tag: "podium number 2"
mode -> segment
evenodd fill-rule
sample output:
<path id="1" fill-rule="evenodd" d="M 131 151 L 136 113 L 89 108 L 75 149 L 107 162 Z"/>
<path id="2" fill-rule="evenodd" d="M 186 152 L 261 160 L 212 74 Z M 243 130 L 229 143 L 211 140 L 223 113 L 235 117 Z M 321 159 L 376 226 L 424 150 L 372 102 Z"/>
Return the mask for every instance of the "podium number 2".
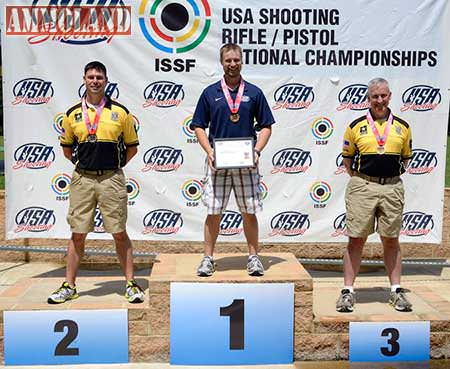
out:
<path id="1" fill-rule="evenodd" d="M 387 343 L 391 346 L 389 347 L 381 347 L 380 349 L 382 354 L 389 357 L 394 356 L 398 354 L 400 350 L 400 346 L 398 342 L 399 336 L 399 332 L 397 329 L 393 328 L 386 328 L 382 331 L 381 336 L 386 337 L 390 337 L 387 341 Z"/>
<path id="2" fill-rule="evenodd" d="M 244 350 L 244 299 L 234 299 L 232 304 L 224 307 L 220 307 L 220 316 L 230 316 L 230 340 L 229 344 L 230 350 Z"/>
<path id="3" fill-rule="evenodd" d="M 57 345 L 55 349 L 55 356 L 79 356 L 79 348 L 70 348 L 68 347 L 76 338 L 78 334 L 78 325 L 72 320 L 61 320 L 55 323 L 54 332 L 64 332 L 64 328 L 67 327 L 67 334 L 63 338 Z"/>

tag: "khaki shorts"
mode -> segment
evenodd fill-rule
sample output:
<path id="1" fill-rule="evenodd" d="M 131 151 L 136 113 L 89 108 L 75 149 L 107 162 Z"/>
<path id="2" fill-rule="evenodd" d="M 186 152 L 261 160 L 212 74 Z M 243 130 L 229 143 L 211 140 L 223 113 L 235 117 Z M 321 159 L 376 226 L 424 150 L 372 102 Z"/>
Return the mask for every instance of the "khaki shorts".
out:
<path id="1" fill-rule="evenodd" d="M 366 237 L 374 232 L 376 223 L 376 229 L 380 236 L 392 238 L 398 237 L 401 231 L 404 202 L 404 190 L 401 178 L 396 184 L 380 184 L 369 181 L 356 176 L 352 176 L 347 186 L 345 195 L 346 209 L 346 224 L 349 237 L 360 238 Z"/>
<path id="2" fill-rule="evenodd" d="M 123 172 L 120 168 L 119 170 L 106 171 L 106 174 L 100 176 L 87 174 L 81 174 L 75 170 L 73 173 L 70 188 L 70 202 L 67 220 L 73 233 L 88 233 L 94 231 L 94 223 L 95 209 L 98 206 L 102 216 L 105 231 L 109 233 L 120 233 L 126 229 L 127 211 L 127 199 L 126 180 Z"/>

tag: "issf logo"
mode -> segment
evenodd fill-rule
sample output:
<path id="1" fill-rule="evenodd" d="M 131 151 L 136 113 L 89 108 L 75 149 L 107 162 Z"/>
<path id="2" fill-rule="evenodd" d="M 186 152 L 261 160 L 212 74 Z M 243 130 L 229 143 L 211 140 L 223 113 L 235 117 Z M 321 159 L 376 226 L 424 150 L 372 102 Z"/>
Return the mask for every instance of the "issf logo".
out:
<path id="1" fill-rule="evenodd" d="M 422 149 L 414 149 L 412 152 L 412 158 L 409 163 L 408 167 L 406 171 L 407 173 L 415 175 L 421 175 L 430 173 L 437 167 L 438 163 L 436 153 L 428 150 Z"/>
<path id="2" fill-rule="evenodd" d="M 343 159 L 342 153 L 340 153 L 336 158 L 335 163 L 336 161 L 336 166 L 337 168 L 334 173 L 335 175 L 339 175 L 345 173 L 347 173 L 347 171 L 344 164 Z"/>
<path id="3" fill-rule="evenodd" d="M 409 88 L 403 93 L 402 97 L 403 105 L 400 110 L 403 112 L 410 110 L 421 112 L 435 110 L 437 106 L 441 103 L 441 98 L 440 89 L 427 85 L 416 85 Z"/>
<path id="4" fill-rule="evenodd" d="M 64 201 L 68 200 L 70 191 L 71 177 L 68 173 L 58 173 L 52 178 L 51 183 L 51 187 L 53 191 L 56 195 L 56 200 L 59 201 Z"/>
<path id="5" fill-rule="evenodd" d="M 274 97 L 275 105 L 271 108 L 274 110 L 284 109 L 291 110 L 297 110 L 308 109 L 314 101 L 315 97 L 313 87 L 297 83 L 291 83 L 280 86 L 275 92 Z"/>
<path id="6" fill-rule="evenodd" d="M 242 216 L 239 212 L 226 210 L 222 215 L 220 222 L 220 227 L 219 234 L 223 236 L 229 236 L 240 235 L 243 231 L 243 221 Z"/>
<path id="7" fill-rule="evenodd" d="M 139 196 L 140 192 L 140 186 L 137 180 L 129 177 L 126 181 L 126 188 L 128 196 L 128 205 L 131 206 L 135 205 L 135 201 L 138 196 Z"/>
<path id="8" fill-rule="evenodd" d="M 310 222 L 308 214 L 304 214 L 296 211 L 287 211 L 276 214 L 271 220 L 270 225 L 272 230 L 269 234 L 269 237 L 280 236 L 294 237 L 303 235 L 310 227 Z"/>
<path id="9" fill-rule="evenodd" d="M 314 120 L 311 127 L 312 134 L 316 141 L 316 145 L 328 145 L 328 140 L 334 132 L 334 126 L 332 122 L 329 118 L 325 117 L 321 117 Z"/>
<path id="10" fill-rule="evenodd" d="M 181 213 L 177 212 L 167 209 L 156 209 L 146 214 L 143 220 L 144 229 L 142 234 L 149 234 L 166 235 L 175 234 L 179 232 L 183 225 L 183 221 Z"/>
<path id="11" fill-rule="evenodd" d="M 347 236 L 348 234 L 346 223 L 346 213 L 342 213 L 335 218 L 333 222 L 334 231 L 331 235 L 331 237 Z"/>
<path id="12" fill-rule="evenodd" d="M 105 233 L 104 224 L 100 209 L 98 207 L 95 209 L 94 222 L 94 233 L 100 233 L 98 234 Z"/>
<path id="13" fill-rule="evenodd" d="M 368 90 L 368 86 L 364 84 L 352 84 L 345 87 L 340 91 L 338 96 L 339 106 L 337 107 L 337 111 L 349 110 L 358 111 L 369 109 L 370 105 L 367 99 Z"/>
<path id="14" fill-rule="evenodd" d="M 191 126 L 192 120 L 192 115 L 191 115 L 186 118 L 183 121 L 181 127 L 182 125 L 182 131 L 186 138 L 186 142 L 192 144 L 197 144 L 198 142 L 197 137 L 196 139 L 195 129 Z"/>
<path id="15" fill-rule="evenodd" d="M 57 132 L 58 136 L 59 137 L 63 135 L 63 133 L 65 133 L 62 125 L 65 114 L 63 113 L 59 113 L 55 115 L 53 119 L 53 127 L 56 132 Z"/>
<path id="16" fill-rule="evenodd" d="M 33 0 L 31 5 L 12 5 L 6 6 L 6 36 L 28 36 L 28 43 L 32 45 L 42 43 L 49 40 L 75 45 L 86 45 L 105 41 L 109 44 L 115 36 L 131 36 L 131 6 L 124 6 L 123 0 L 66 0 L 62 1 L 56 0 Z"/>
<path id="17" fill-rule="evenodd" d="M 434 222 L 432 214 L 427 214 L 423 212 L 417 211 L 411 211 L 403 213 L 402 224 L 402 228 L 400 234 L 407 236 L 415 237 L 420 236 L 425 236 L 429 234 L 433 230 L 434 226 Z"/>
<path id="18" fill-rule="evenodd" d="M 183 85 L 169 81 L 158 81 L 150 84 L 146 86 L 143 93 L 145 101 L 143 104 L 143 108 L 154 107 L 163 108 L 178 107 L 184 99 L 185 95 Z"/>
<path id="19" fill-rule="evenodd" d="M 332 192 L 331 186 L 326 182 L 324 181 L 315 181 L 310 188 L 310 190 L 309 194 L 314 203 L 314 208 L 322 208 L 326 207 L 326 204 L 329 200 L 331 198 Z"/>
<path id="20" fill-rule="evenodd" d="M 109 81 L 108 82 L 105 88 L 105 95 L 109 97 L 114 100 L 118 99 L 120 95 L 120 92 L 118 87 L 118 83 Z M 78 92 L 78 96 L 81 98 L 85 96 L 86 94 L 86 88 L 85 84 L 83 84 L 79 87 Z"/>
<path id="21" fill-rule="evenodd" d="M 141 126 L 141 124 L 138 118 L 136 117 L 138 116 L 132 115 L 133 119 L 133 121 L 136 132 L 137 134 L 140 130 Z"/>
<path id="22" fill-rule="evenodd" d="M 196 179 L 187 179 L 182 185 L 181 189 L 181 193 L 183 197 L 186 201 L 186 206 L 190 207 L 194 207 L 198 206 L 200 201 L 203 189 L 203 183 Z"/>
<path id="23" fill-rule="evenodd" d="M 166 53 L 177 54 L 187 52 L 197 47 L 204 39 L 208 33 L 211 23 L 211 12 L 209 4 L 207 0 L 182 0 L 174 2 L 159 0 L 154 1 L 142 0 L 140 4 L 138 17 L 139 25 L 144 36 L 149 43 L 154 47 Z"/>
<path id="24" fill-rule="evenodd" d="M 177 149 L 169 146 L 158 146 L 150 149 L 145 152 L 143 159 L 145 166 L 141 169 L 143 173 L 144 172 L 152 171 L 161 172 L 169 172 L 178 170 L 182 165 L 184 160 L 181 149 Z"/>
<path id="25" fill-rule="evenodd" d="M 269 193 L 269 189 L 267 185 L 267 184 L 262 181 L 261 180 L 258 187 L 261 199 L 263 201 L 267 198 Z"/>
<path id="26" fill-rule="evenodd" d="M 12 102 L 12 105 L 21 105 L 19 104 L 36 105 L 47 104 L 52 98 L 54 94 L 54 90 L 51 81 L 46 81 L 42 79 L 38 78 L 27 78 L 21 80 L 14 85 L 13 90 L 13 94 L 15 98 Z"/>
<path id="27" fill-rule="evenodd" d="M 21 210 L 16 214 L 15 221 L 16 227 L 14 230 L 15 233 L 26 232 L 47 232 L 54 226 L 56 222 L 56 218 L 53 210 L 44 208 L 45 207 L 31 206 L 33 207 L 28 207 Z"/>
<path id="28" fill-rule="evenodd" d="M 273 169 L 271 171 L 272 174 L 283 173 L 290 174 L 294 174 L 303 173 L 307 171 L 312 164 L 312 159 L 310 151 L 303 150 L 298 148 L 284 148 L 275 153 L 272 158 Z"/>
<path id="29" fill-rule="evenodd" d="M 24 168 L 29 169 L 42 169 L 49 168 L 55 160 L 55 154 L 52 146 L 48 146 L 44 144 L 38 143 L 28 143 L 22 145 L 15 150 L 14 155 L 15 165 L 14 163 L 12 169 L 16 170 Z"/>

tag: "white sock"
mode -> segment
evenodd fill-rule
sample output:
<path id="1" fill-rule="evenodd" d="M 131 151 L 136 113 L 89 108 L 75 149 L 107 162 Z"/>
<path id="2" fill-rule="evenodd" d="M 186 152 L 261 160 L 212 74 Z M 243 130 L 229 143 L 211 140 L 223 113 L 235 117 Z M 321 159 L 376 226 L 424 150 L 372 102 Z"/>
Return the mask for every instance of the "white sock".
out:
<path id="1" fill-rule="evenodd" d="M 400 288 L 400 284 L 396 285 L 391 285 L 391 292 L 394 292 L 398 289 L 396 288 Z"/>
<path id="2" fill-rule="evenodd" d="M 354 293 L 354 291 L 353 286 L 344 286 L 343 289 L 346 289 L 350 291 L 350 293 Z"/>

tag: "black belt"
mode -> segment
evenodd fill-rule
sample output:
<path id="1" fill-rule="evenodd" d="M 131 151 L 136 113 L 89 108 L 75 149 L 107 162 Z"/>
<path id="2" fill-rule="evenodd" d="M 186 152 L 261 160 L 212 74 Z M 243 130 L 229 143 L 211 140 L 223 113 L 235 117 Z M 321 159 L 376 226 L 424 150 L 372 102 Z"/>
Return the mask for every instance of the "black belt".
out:
<path id="1" fill-rule="evenodd" d="M 85 175 L 97 176 L 101 176 L 109 174 L 111 174 L 117 171 L 117 169 L 109 170 L 87 170 L 79 168 L 75 168 L 75 171 L 80 174 Z"/>
<path id="2" fill-rule="evenodd" d="M 386 177 L 377 177 L 369 176 L 359 172 L 354 172 L 354 175 L 370 182 L 372 182 L 377 183 L 382 185 L 387 184 L 394 184 L 399 182 L 400 180 L 400 176 Z"/>

